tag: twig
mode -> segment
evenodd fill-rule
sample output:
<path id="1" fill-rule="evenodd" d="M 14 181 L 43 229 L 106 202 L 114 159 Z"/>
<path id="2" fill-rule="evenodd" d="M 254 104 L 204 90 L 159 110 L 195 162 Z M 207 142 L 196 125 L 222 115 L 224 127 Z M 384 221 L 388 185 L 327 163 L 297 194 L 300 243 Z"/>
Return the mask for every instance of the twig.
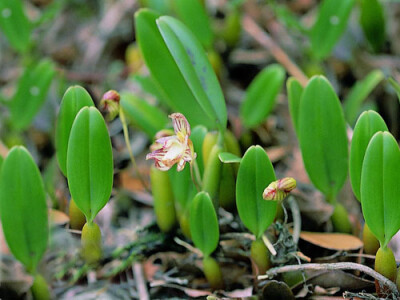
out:
<path id="1" fill-rule="evenodd" d="M 195 253 L 199 258 L 203 257 L 203 255 L 201 251 L 196 248 L 192 246 L 188 243 L 176 237 L 175 236 L 174 240 L 177 244 L 185 248 L 191 252 Z"/>
<path id="2" fill-rule="evenodd" d="M 242 24 L 245 31 L 250 35 L 258 42 L 268 50 L 269 50 L 276 60 L 284 66 L 288 72 L 290 74 L 298 79 L 301 85 L 304 86 L 307 84 L 308 80 L 307 76 L 300 69 L 283 50 L 280 46 L 275 43 L 271 37 L 254 22 L 252 18 L 245 14 L 242 19 Z"/>
<path id="3" fill-rule="evenodd" d="M 133 154 L 129 137 L 128 129 L 126 120 L 125 115 L 123 111 L 122 106 L 120 106 L 119 115 L 123 128 L 123 132 L 126 146 L 127 146 L 128 151 L 130 159 L 137 176 L 145 190 L 151 195 L 151 191 L 147 185 L 143 177 L 140 172 Z"/>
<path id="4" fill-rule="evenodd" d="M 279 267 L 273 268 L 267 271 L 266 275 L 258 276 L 258 280 L 269 279 L 277 275 L 277 274 L 289 272 L 307 270 L 351 270 L 360 271 L 372 277 L 378 281 L 383 285 L 388 287 L 395 295 L 399 295 L 397 288 L 395 283 L 385 277 L 372 269 L 366 266 L 360 264 L 348 262 L 341 263 L 337 263 L 315 264 L 317 263 L 298 265 L 290 265 Z"/>
<path id="5" fill-rule="evenodd" d="M 294 243 L 297 244 L 300 236 L 301 226 L 301 220 L 300 211 L 296 201 L 294 197 L 293 196 L 289 196 L 287 200 L 288 203 L 292 213 L 293 223 L 294 223 L 292 236 L 293 238 Z"/>
<path id="6" fill-rule="evenodd" d="M 142 300 L 149 300 L 150 298 L 149 294 L 147 289 L 146 282 L 144 275 L 143 267 L 141 263 L 135 262 L 133 268 L 135 278 L 137 290 L 139 295 L 139 298 Z"/>

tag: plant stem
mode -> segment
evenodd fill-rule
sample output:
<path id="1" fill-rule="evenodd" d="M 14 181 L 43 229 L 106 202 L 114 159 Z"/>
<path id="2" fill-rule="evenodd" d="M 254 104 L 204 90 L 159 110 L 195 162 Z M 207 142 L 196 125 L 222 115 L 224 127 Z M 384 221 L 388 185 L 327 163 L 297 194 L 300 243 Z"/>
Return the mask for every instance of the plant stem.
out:
<path id="1" fill-rule="evenodd" d="M 201 190 L 202 183 L 199 168 L 196 160 L 193 160 L 191 164 L 190 162 L 190 168 L 191 178 L 198 192 L 202 191 Z"/>
<path id="2" fill-rule="evenodd" d="M 258 276 L 258 279 L 262 280 L 266 279 L 270 279 L 277 275 L 281 273 L 308 270 L 349 270 L 360 271 L 372 277 L 386 286 L 390 289 L 390 291 L 396 295 L 400 295 L 394 282 L 370 268 L 361 264 L 354 263 L 348 262 L 343 262 L 341 263 L 324 263 L 326 264 L 315 263 L 299 265 L 290 265 L 279 267 L 273 268 L 268 270 L 265 275 Z"/>
<path id="3" fill-rule="evenodd" d="M 137 164 L 132 151 L 130 142 L 128 129 L 126 120 L 122 107 L 120 107 L 119 114 L 120 118 L 123 128 L 124 137 L 127 148 L 129 153 L 130 159 L 135 170 L 137 176 L 141 182 L 146 191 L 151 194 L 150 190 L 146 184 L 142 176 L 139 171 Z"/>

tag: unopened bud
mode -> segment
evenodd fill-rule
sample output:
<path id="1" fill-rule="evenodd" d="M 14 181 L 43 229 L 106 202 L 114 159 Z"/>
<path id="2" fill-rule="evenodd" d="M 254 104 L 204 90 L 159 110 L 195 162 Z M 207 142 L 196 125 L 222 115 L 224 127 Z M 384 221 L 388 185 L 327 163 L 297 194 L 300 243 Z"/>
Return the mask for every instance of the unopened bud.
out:
<path id="1" fill-rule="evenodd" d="M 120 96 L 118 92 L 114 90 L 109 90 L 104 94 L 100 103 L 100 105 L 101 109 L 108 112 L 108 120 L 112 120 L 117 116 L 119 112 L 119 108 Z"/>
<path id="2" fill-rule="evenodd" d="M 295 187 L 296 189 L 296 180 L 293 178 L 289 177 L 285 177 L 285 178 L 280 179 L 271 183 L 270 184 L 264 191 L 263 194 L 263 199 L 265 200 L 269 200 L 282 201 Z"/>

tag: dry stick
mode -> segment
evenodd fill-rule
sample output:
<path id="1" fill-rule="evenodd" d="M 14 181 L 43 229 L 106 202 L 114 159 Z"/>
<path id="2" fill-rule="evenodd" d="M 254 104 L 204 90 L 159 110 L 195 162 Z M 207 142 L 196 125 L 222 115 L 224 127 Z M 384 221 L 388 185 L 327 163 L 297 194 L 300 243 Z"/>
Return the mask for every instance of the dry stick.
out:
<path id="1" fill-rule="evenodd" d="M 145 279 L 143 267 L 141 263 L 136 262 L 135 264 L 134 262 L 133 268 L 136 284 L 137 289 L 139 296 L 140 300 L 149 300 L 150 298 L 147 288 L 146 283 L 146 279 Z"/>
<path id="2" fill-rule="evenodd" d="M 267 271 L 265 275 L 258 276 L 258 280 L 268 279 L 273 277 L 280 273 L 284 273 L 288 272 L 308 270 L 353 270 L 360 271 L 372 277 L 386 286 L 395 294 L 398 295 L 398 290 L 395 283 L 385 277 L 372 269 L 366 266 L 360 264 L 348 262 L 344 262 L 342 263 L 334 263 L 318 264 L 314 263 L 299 265 L 290 265 L 279 267 L 273 268 Z"/>
<path id="3" fill-rule="evenodd" d="M 307 77 L 300 69 L 290 58 L 283 50 L 280 46 L 276 44 L 270 36 L 261 28 L 246 14 L 242 19 L 242 23 L 244 30 L 254 38 L 254 39 L 268 50 L 269 50 L 276 60 L 284 66 L 288 72 L 298 80 L 302 86 L 306 86 L 308 79 Z"/>

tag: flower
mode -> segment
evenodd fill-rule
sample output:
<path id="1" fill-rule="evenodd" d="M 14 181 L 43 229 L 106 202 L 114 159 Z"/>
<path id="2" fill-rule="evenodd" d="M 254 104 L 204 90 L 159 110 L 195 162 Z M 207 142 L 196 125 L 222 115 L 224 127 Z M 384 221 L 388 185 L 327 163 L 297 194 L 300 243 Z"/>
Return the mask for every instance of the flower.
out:
<path id="1" fill-rule="evenodd" d="M 285 177 L 285 178 L 280 179 L 269 184 L 269 186 L 264 190 L 263 195 L 263 199 L 266 200 L 271 200 L 282 201 L 295 187 L 296 189 L 296 180 L 293 178 L 289 177 Z"/>
<path id="2" fill-rule="evenodd" d="M 177 166 L 177 171 L 182 171 L 186 163 L 187 162 L 191 163 L 196 157 L 194 150 L 193 144 L 189 137 L 191 133 L 190 126 L 183 114 L 179 113 L 174 113 L 169 116 L 172 119 L 175 135 L 168 135 L 170 134 L 167 130 L 163 130 L 157 133 L 155 143 L 150 148 L 152 152 L 146 155 L 146 160 L 151 159 L 155 159 L 155 167 L 163 171 L 168 171 L 176 162 Z"/>

